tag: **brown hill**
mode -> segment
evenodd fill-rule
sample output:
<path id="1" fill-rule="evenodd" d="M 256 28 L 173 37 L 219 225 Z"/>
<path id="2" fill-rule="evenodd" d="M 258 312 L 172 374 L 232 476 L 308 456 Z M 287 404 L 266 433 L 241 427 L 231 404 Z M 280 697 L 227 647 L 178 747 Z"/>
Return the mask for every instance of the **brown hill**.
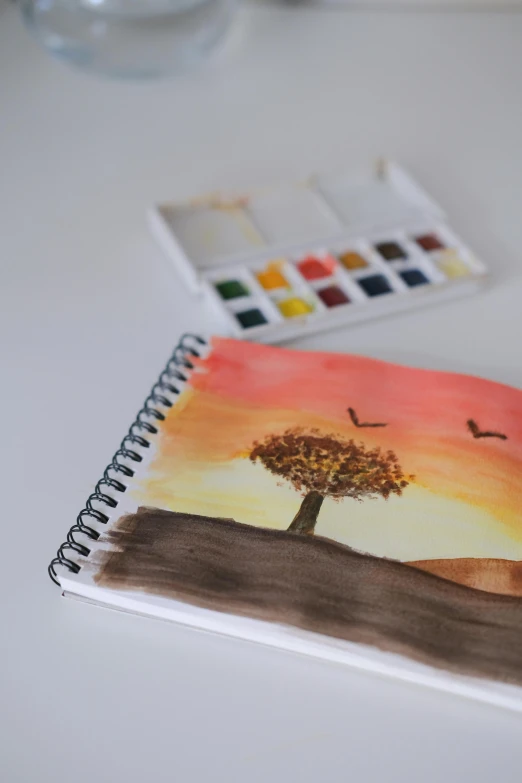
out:
<path id="1" fill-rule="evenodd" d="M 355 552 L 348 547 L 324 538 L 239 524 L 234 521 L 141 507 L 136 514 L 124 515 L 103 538 L 114 546 L 103 558 L 94 580 L 103 587 L 146 592 L 170 597 L 210 609 L 285 624 L 351 641 L 374 645 L 449 670 L 522 684 L 522 599 L 471 589 L 405 564 Z"/>
<path id="2" fill-rule="evenodd" d="M 489 558 L 457 558 L 453 559 L 440 559 L 411 561 L 406 564 L 446 579 L 476 589 L 499 594 L 515 596 L 522 596 L 522 561 L 517 561 Z"/>

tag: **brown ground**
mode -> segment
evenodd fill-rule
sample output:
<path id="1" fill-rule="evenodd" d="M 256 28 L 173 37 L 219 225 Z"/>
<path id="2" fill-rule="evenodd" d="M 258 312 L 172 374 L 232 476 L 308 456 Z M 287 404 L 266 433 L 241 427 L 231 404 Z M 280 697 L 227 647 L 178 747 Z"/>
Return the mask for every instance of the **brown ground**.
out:
<path id="1" fill-rule="evenodd" d="M 516 596 L 522 596 L 522 561 L 488 558 L 457 558 L 453 559 L 440 559 L 412 561 L 407 564 L 459 584 L 493 593 Z"/>
<path id="2" fill-rule="evenodd" d="M 522 599 L 471 589 L 402 563 L 362 554 L 328 539 L 249 526 L 232 521 L 141 507 L 136 514 L 124 516 L 106 536 L 116 548 L 105 560 L 94 579 L 103 587 L 143 591 L 171 597 L 207 608 L 282 623 L 352 641 L 371 644 L 450 670 L 522 684 Z"/>

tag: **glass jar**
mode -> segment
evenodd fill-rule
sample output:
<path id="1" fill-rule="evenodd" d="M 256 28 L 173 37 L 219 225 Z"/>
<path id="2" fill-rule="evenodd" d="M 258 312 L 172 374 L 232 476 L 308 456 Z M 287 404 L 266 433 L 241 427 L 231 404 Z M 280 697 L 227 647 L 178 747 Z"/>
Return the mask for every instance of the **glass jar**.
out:
<path id="1" fill-rule="evenodd" d="M 235 0 L 20 0 L 23 16 L 27 25 L 43 46 L 52 54 L 81 68 L 113 77 L 130 78 L 155 78 L 180 70 L 198 61 L 218 43 L 229 27 L 235 6 Z"/>

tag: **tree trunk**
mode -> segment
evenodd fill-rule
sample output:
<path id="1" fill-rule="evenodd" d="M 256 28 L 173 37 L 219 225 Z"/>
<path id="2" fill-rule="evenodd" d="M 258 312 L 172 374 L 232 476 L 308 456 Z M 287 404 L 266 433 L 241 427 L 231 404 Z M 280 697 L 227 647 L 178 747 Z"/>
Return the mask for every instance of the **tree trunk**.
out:
<path id="1" fill-rule="evenodd" d="M 303 534 L 313 535 L 318 515 L 324 498 L 318 491 L 311 491 L 304 497 L 299 509 L 288 530 Z"/>

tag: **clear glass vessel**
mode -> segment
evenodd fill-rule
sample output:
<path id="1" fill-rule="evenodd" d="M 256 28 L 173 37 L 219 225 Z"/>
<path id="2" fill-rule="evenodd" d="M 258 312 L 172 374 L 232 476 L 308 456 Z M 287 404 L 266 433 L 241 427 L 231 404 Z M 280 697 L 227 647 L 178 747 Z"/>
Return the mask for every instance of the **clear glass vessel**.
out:
<path id="1" fill-rule="evenodd" d="M 204 57 L 223 37 L 231 23 L 236 0 L 19 0 L 25 22 L 39 41 L 51 54 L 76 66 L 97 73 L 119 78 L 156 78 L 183 69 Z"/>

